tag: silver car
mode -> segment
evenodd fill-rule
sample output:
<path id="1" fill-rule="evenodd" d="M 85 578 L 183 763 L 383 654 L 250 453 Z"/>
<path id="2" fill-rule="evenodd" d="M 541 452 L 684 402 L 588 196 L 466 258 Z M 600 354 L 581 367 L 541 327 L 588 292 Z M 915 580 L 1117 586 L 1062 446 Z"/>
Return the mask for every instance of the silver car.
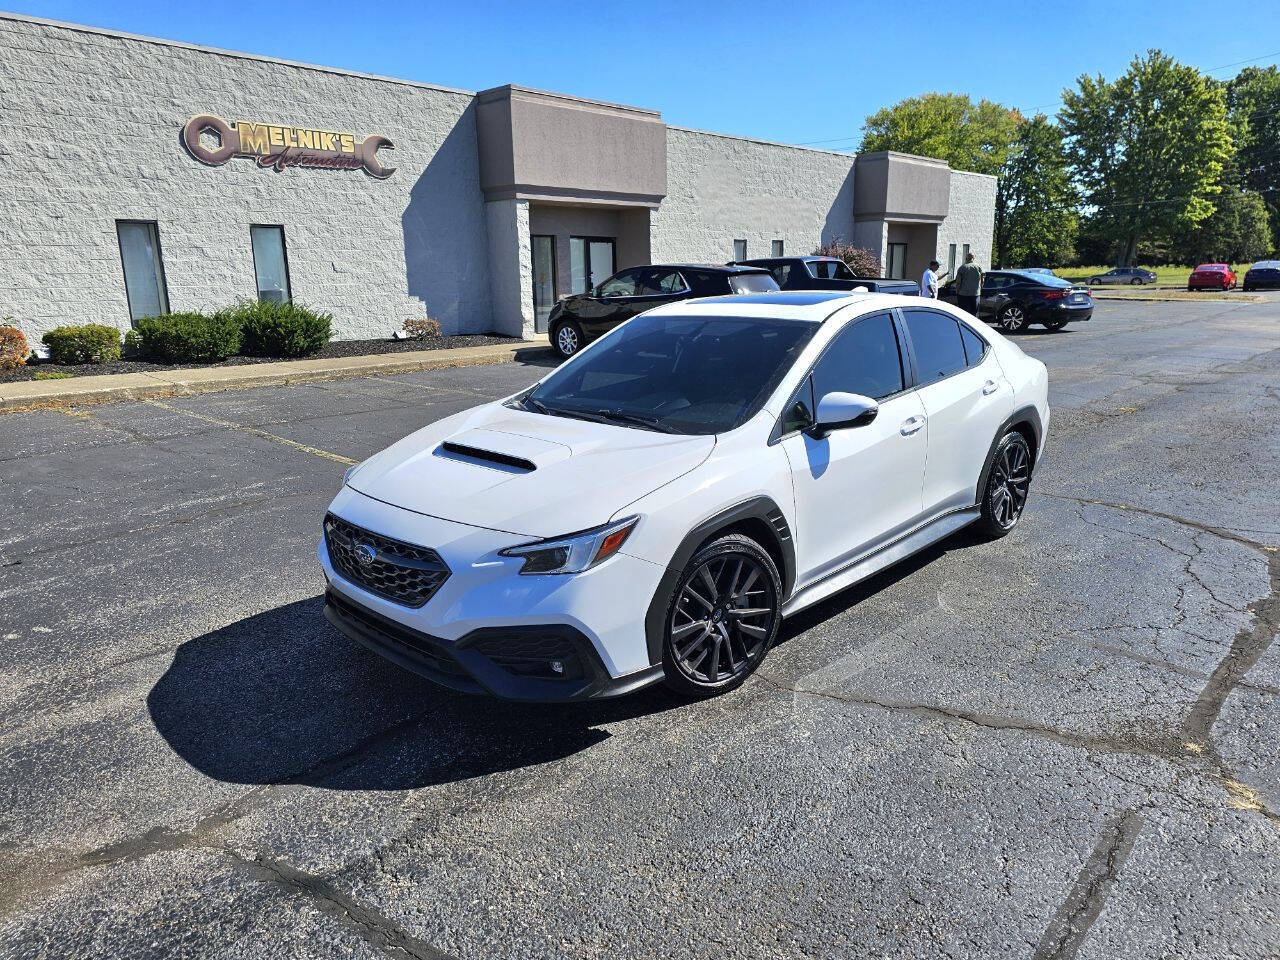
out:
<path id="1" fill-rule="evenodd" d="M 1140 268 L 1128 267 L 1119 267 L 1111 270 L 1104 274 L 1090 277 L 1086 282 L 1090 285 L 1121 284 L 1139 285 L 1156 283 L 1157 276 L 1154 272 Z"/>

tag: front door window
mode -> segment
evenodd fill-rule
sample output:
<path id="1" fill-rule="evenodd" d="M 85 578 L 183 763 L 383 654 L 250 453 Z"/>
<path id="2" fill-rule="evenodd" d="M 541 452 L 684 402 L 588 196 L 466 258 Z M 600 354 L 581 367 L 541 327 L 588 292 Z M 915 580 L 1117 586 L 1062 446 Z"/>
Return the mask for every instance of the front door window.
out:
<path id="1" fill-rule="evenodd" d="M 615 253 L 615 241 L 611 238 L 570 237 L 571 292 L 576 294 L 587 293 L 614 273 Z"/>
<path id="2" fill-rule="evenodd" d="M 533 276 L 533 299 L 535 318 L 535 331 L 546 332 L 549 315 L 555 303 L 555 272 L 554 237 L 547 235 L 532 235 L 531 239 Z"/>

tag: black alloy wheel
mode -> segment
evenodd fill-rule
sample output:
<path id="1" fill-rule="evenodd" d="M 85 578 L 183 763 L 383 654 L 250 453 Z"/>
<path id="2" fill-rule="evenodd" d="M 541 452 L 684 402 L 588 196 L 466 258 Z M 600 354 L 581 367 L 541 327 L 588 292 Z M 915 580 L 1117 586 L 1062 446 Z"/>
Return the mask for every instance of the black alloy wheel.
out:
<path id="1" fill-rule="evenodd" d="M 552 337 L 552 345 L 556 352 L 563 358 L 567 358 L 577 353 L 584 344 L 584 335 L 579 325 L 571 320 L 559 325 L 555 330 Z"/>
<path id="2" fill-rule="evenodd" d="M 1029 444 L 1021 433 L 1012 430 L 1001 441 L 994 455 L 981 509 L 981 527 L 990 538 L 1003 537 L 1013 529 L 1022 514 L 1028 496 L 1032 464 L 1032 456 Z"/>
<path id="3" fill-rule="evenodd" d="M 690 561 L 676 589 L 669 612 L 664 650 L 664 668 L 668 685 L 684 695 L 704 696 L 732 689 L 741 684 L 762 662 L 778 630 L 781 586 L 776 566 L 770 556 L 753 539 L 730 533 L 698 551 Z"/>
<path id="4" fill-rule="evenodd" d="M 1013 333 L 1022 331 L 1028 324 L 1024 309 L 1019 304 L 1010 304 L 1000 311 L 997 320 L 998 326 L 1005 332 Z"/>

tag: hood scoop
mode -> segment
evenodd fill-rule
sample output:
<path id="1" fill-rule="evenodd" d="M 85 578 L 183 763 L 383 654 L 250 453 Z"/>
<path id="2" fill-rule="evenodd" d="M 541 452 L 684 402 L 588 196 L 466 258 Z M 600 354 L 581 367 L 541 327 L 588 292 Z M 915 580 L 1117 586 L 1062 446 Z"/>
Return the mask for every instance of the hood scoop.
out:
<path id="1" fill-rule="evenodd" d="M 454 441 L 444 441 L 438 448 L 437 455 L 478 465 L 491 467 L 514 473 L 530 473 L 537 469 L 536 464 L 527 458 L 499 451 L 483 449 Z"/>
<path id="2" fill-rule="evenodd" d="M 527 474 L 568 458 L 572 453 L 571 448 L 561 443 L 495 429 L 476 428 L 463 431 L 441 442 L 433 452 L 438 457 L 513 474 Z"/>

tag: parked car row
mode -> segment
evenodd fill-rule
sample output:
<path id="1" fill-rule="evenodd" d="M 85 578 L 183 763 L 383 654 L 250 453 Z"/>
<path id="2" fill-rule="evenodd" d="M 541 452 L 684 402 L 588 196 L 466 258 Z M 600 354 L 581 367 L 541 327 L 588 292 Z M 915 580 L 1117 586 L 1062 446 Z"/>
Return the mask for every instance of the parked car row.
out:
<path id="1" fill-rule="evenodd" d="M 918 296 L 919 285 L 912 281 L 856 277 L 840 259 L 827 257 L 795 257 L 745 261 L 723 265 L 705 264 L 669 264 L 627 268 L 620 271 L 587 292 L 562 298 L 552 309 L 548 319 L 550 343 L 559 355 L 566 358 L 578 352 L 583 346 L 636 315 L 662 305 L 693 298 L 795 290 L 857 290 Z"/>

